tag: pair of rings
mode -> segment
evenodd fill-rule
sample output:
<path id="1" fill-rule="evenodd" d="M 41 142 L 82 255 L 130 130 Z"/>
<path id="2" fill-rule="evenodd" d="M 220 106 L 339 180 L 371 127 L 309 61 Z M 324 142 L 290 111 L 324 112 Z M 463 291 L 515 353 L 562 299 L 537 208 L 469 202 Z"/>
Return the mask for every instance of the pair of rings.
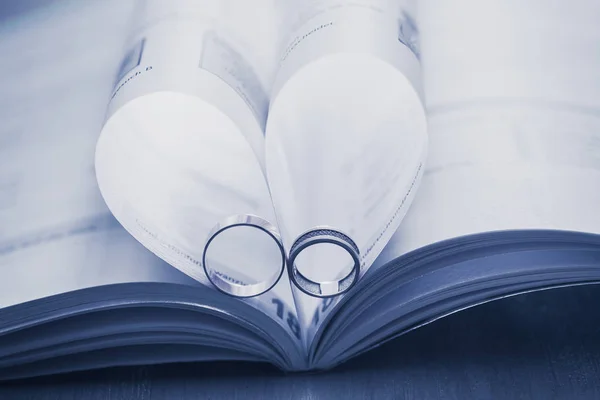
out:
<path id="1" fill-rule="evenodd" d="M 291 246 L 289 257 L 286 257 L 281 238 L 275 227 L 269 222 L 262 218 L 252 215 L 233 215 L 216 225 L 209 234 L 202 255 L 202 264 L 207 277 L 218 290 L 226 294 L 236 297 L 253 297 L 265 293 L 274 287 L 282 276 L 284 270 L 287 264 L 289 278 L 299 290 L 314 297 L 332 297 L 347 292 L 358 280 L 360 269 L 359 249 L 353 240 L 347 235 L 335 229 L 328 227 L 316 227 L 300 235 Z M 257 229 L 260 233 L 268 235 L 277 247 L 281 256 L 281 261 L 274 261 L 275 266 L 268 266 L 274 270 L 266 279 L 257 283 L 247 284 L 237 281 L 210 264 L 207 258 L 207 252 L 217 236 L 228 230 L 240 226 L 245 226 Z M 338 246 L 347 252 L 353 260 L 352 270 L 339 280 L 331 281 L 317 281 L 310 279 L 300 272 L 296 265 L 296 259 L 306 249 L 319 243 L 326 243 Z"/>

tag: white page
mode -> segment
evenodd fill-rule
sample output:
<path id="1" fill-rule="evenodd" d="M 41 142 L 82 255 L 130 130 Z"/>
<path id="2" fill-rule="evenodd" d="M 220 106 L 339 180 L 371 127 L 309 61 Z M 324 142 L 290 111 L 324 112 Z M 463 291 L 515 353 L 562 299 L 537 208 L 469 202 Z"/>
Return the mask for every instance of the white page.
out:
<path id="1" fill-rule="evenodd" d="M 132 8 L 130 3 L 116 1 L 90 4 L 72 1 L 35 8 L 5 22 L 0 29 L 0 52 L 11 57 L 3 57 L 0 69 L 2 92 L 0 118 L 3 122 L 0 132 L 0 267 L 2 271 L 0 282 L 0 307 L 81 288 L 112 283 L 147 281 L 186 282 L 185 278 L 157 260 L 125 234 L 112 217 L 101 199 L 94 178 L 93 151 L 123 40 L 125 26 Z"/>
<path id="2" fill-rule="evenodd" d="M 378 261 L 378 265 L 420 246 L 461 235 L 503 229 L 560 229 L 600 233 L 600 51 L 600 26 L 596 23 L 600 12 L 600 3 L 593 1 L 533 1 L 424 0 L 420 4 L 418 21 L 421 29 L 421 48 L 430 135 L 430 151 L 425 175 L 413 208 Z"/>
<path id="3" fill-rule="evenodd" d="M 426 148 L 426 122 L 420 95 L 419 57 L 400 40 L 403 21 L 412 11 L 410 2 L 395 0 L 326 1 L 294 1 L 278 4 L 282 22 L 278 72 L 275 77 L 266 136 L 266 155 L 268 179 L 284 244 L 289 255 L 297 238 L 316 227 L 331 228 L 334 232 L 324 236 L 330 240 L 338 231 L 347 235 L 357 248 L 360 270 L 357 280 L 365 273 L 401 221 L 413 198 L 422 171 L 420 167 Z M 301 274 L 318 282 L 330 282 L 320 285 L 323 295 L 331 295 L 348 288 L 348 279 L 335 282 L 348 273 L 354 262 L 341 246 L 321 243 L 306 250 L 295 260 Z M 303 324 L 312 330 L 307 337 L 310 343 L 315 325 L 314 313 L 323 302 L 329 306 L 344 295 L 322 301 L 295 289 L 296 303 L 302 308 Z"/>

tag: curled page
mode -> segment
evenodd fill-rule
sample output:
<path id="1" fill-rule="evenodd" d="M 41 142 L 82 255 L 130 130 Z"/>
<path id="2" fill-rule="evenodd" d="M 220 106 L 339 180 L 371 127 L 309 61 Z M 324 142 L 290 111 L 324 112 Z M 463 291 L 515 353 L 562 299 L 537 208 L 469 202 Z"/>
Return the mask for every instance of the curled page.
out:
<path id="1" fill-rule="evenodd" d="M 96 170 L 99 187 L 109 208 L 122 225 L 141 243 L 164 260 L 198 281 L 234 296 L 245 297 L 257 296 L 276 286 L 274 295 L 293 310 L 289 284 L 276 285 L 284 269 L 285 258 L 274 222 L 275 218 L 262 166 L 264 162 L 264 129 L 268 104 L 266 90 L 268 70 L 268 47 L 264 54 L 239 40 L 239 33 L 261 16 L 263 21 L 245 38 L 255 45 L 265 43 L 257 39 L 268 26 L 267 8 L 251 9 L 242 1 L 207 0 L 203 1 L 181 0 L 173 1 L 149 0 L 141 4 L 124 57 L 116 77 L 105 124 L 97 145 Z M 272 304 L 261 300 L 255 303 L 274 314 L 278 312 Z M 247 18 L 245 25 L 235 27 L 242 16 Z"/>
<path id="2" fill-rule="evenodd" d="M 328 297 L 347 292 L 367 270 L 399 225 L 411 202 L 420 178 L 427 145 L 426 120 L 420 92 L 420 76 L 416 32 L 409 5 L 397 0 L 346 0 L 312 1 L 288 1 L 281 10 L 288 32 L 281 48 L 278 71 L 275 78 L 266 132 L 266 162 L 269 185 L 288 257 L 289 277 L 301 291 L 314 297 Z"/>

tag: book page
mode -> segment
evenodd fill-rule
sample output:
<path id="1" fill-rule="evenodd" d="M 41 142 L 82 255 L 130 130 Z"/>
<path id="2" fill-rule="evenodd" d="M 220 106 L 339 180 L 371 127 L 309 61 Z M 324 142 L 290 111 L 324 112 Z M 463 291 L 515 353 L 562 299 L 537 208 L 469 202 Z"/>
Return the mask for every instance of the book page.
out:
<path id="1" fill-rule="evenodd" d="M 243 301 L 262 311 L 279 323 L 300 346 L 302 334 L 288 280 L 284 274 L 284 257 L 277 242 L 252 224 L 231 227 L 228 221 L 232 218 L 247 221 L 257 218 L 267 222 L 276 232 L 277 224 L 264 174 L 264 128 L 267 116 L 272 63 L 270 0 L 251 2 L 236 0 L 187 0 L 167 1 L 152 0 L 143 2 L 130 26 L 129 37 L 111 93 L 106 120 L 96 150 L 96 173 L 101 193 L 111 211 L 128 232 L 156 255 L 206 287 L 242 297 Z M 249 286 L 264 286 L 265 290 L 247 294 Z M 217 251 L 217 255 L 204 250 L 209 240 L 212 251 Z"/>
<path id="2" fill-rule="evenodd" d="M 275 77 L 266 134 L 266 156 L 268 181 L 288 259 L 288 270 L 293 279 L 301 276 L 305 283 L 294 286 L 296 302 L 303 310 L 303 324 L 312 329 L 323 321 L 316 312 L 324 303 L 326 308 L 336 301 L 364 275 L 401 221 L 417 189 L 422 170 L 420 166 L 426 151 L 426 120 L 420 93 L 419 61 L 406 30 L 410 2 L 366 0 L 362 1 L 296 1 L 280 5 L 281 21 L 288 21 L 282 35 L 287 34 L 280 47 L 278 71 Z M 320 243 L 306 245 L 302 238 Z M 349 243 L 353 247 L 349 252 L 345 246 Z"/>
<path id="3" fill-rule="evenodd" d="M 0 53 L 7 55 L 0 64 L 1 95 L 0 104 L 0 198 L 0 308 L 47 296 L 98 285 L 128 282 L 190 282 L 184 276 L 158 260 L 128 236 L 113 218 L 100 196 L 95 180 L 93 160 L 95 142 L 102 122 L 107 98 L 133 4 L 129 2 L 114 1 L 90 4 L 72 1 L 50 6 L 42 5 L 2 23 L 0 30 Z M 76 38 L 71 35 L 74 31 L 81 32 Z"/>
<path id="4" fill-rule="evenodd" d="M 378 266 L 408 251 L 437 241 L 468 234 L 505 229 L 557 229 L 600 233 L 600 54 L 597 50 L 600 42 L 600 28 L 596 22 L 600 7 L 597 2 L 582 0 L 570 2 L 516 1 L 424 0 L 420 5 L 418 21 L 421 29 L 421 46 L 430 136 L 430 151 L 423 183 L 411 211 L 378 261 Z"/>

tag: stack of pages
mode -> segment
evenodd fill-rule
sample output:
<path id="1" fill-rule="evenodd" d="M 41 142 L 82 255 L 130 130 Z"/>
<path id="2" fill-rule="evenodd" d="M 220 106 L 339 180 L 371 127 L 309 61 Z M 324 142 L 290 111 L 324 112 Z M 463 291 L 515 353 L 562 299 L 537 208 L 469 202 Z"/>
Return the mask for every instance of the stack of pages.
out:
<path id="1" fill-rule="evenodd" d="M 459 310 L 523 292 L 600 282 L 600 24 L 600 3 L 592 0 L 548 3 L 542 0 L 113 0 L 99 2 L 69 0 L 45 2 L 27 9 L 14 2 L 0 14 L 0 83 L 0 380 L 109 366 L 189 361 L 234 360 L 269 362 L 286 371 L 329 369 L 388 340 Z"/>

